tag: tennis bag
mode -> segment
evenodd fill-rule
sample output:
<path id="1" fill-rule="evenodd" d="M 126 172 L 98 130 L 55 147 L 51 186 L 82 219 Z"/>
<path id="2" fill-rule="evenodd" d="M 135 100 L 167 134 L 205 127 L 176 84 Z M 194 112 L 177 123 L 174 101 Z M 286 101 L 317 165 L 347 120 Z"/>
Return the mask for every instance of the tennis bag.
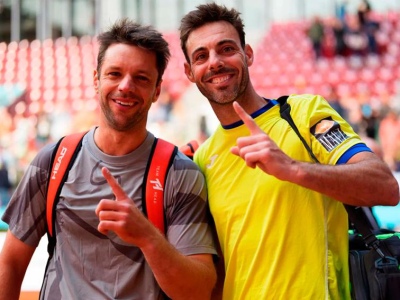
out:
<path id="1" fill-rule="evenodd" d="M 392 232 L 387 232 L 374 224 L 370 214 L 370 209 L 366 207 L 357 207 L 348 205 L 344 205 L 349 216 L 350 223 L 355 227 L 355 234 L 349 235 L 349 261 L 351 292 L 352 298 L 356 300 L 400 300 L 400 272 L 399 268 L 400 250 L 400 233 Z M 280 111 L 281 117 L 287 121 L 296 133 L 314 161 L 318 163 L 318 160 L 313 153 L 310 147 L 301 135 L 290 114 L 291 107 L 287 102 L 288 96 L 283 96 L 277 99 L 280 105 Z"/>
<path id="2" fill-rule="evenodd" d="M 154 225 L 163 233 L 165 233 L 165 226 L 163 187 L 165 184 L 167 174 L 177 151 L 178 147 L 162 139 L 156 138 L 153 145 L 143 180 L 142 203 L 143 212 Z M 49 258 L 45 269 L 47 269 L 56 244 L 55 227 L 55 208 L 63 185 L 68 176 L 69 169 L 71 168 L 82 145 L 82 140 L 86 132 L 80 132 L 65 136 L 59 140 L 52 155 L 50 172 L 46 198 L 46 218 L 48 241 L 48 248 Z M 191 159 L 199 146 L 197 141 L 193 140 L 178 148 L 181 152 Z M 164 293 L 164 299 L 170 299 Z"/>
<path id="3" fill-rule="evenodd" d="M 400 250 L 400 233 L 396 232 L 390 232 L 382 229 L 369 234 L 365 234 L 366 239 L 360 234 L 350 235 L 349 249 L 349 259 L 350 277 L 352 298 L 356 300 L 396 300 L 400 299 L 400 272 L 399 268 Z"/>
<path id="4" fill-rule="evenodd" d="M 163 187 L 166 180 L 166 176 L 177 151 L 178 147 L 162 139 L 156 138 L 151 151 L 143 180 L 142 207 L 144 215 L 164 234 L 165 230 Z M 80 151 L 83 137 L 87 131 L 68 135 L 60 139 L 57 143 L 51 159 L 51 168 L 49 174 L 49 183 L 47 188 L 46 201 L 46 215 L 47 233 L 49 242 L 48 247 L 49 256 L 52 256 L 56 242 L 55 231 L 55 208 L 63 185 L 68 176 L 69 170 L 72 166 L 79 151 Z M 197 141 L 193 140 L 179 147 L 181 152 L 191 159 L 199 146 Z M 156 201 L 160 199 L 163 201 Z"/>

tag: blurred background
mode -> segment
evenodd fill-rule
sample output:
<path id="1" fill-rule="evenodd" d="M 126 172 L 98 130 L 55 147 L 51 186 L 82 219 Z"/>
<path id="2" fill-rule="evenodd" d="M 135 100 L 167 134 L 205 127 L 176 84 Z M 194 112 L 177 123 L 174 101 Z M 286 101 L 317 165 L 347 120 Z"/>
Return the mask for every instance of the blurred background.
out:
<path id="1" fill-rule="evenodd" d="M 180 48 L 178 28 L 181 17 L 196 6 L 211 1 L 177 0 L 0 0 L 0 216 L 26 167 L 40 148 L 68 133 L 88 129 L 96 124 L 98 108 L 92 77 L 96 62 L 97 48 L 96 35 L 119 18 L 128 17 L 144 24 L 151 24 L 162 32 L 170 45 L 172 56 L 164 77 L 162 94 L 151 110 L 148 125 L 150 131 L 179 145 L 193 139 L 201 141 L 208 137 L 218 123 L 207 102 L 185 76 L 183 70 L 184 58 Z M 385 161 L 399 179 L 400 162 L 400 0 L 362 0 L 233 0 L 215 2 L 239 9 L 245 22 L 246 38 L 255 53 L 255 61 L 250 70 L 253 83 L 259 93 L 268 98 L 294 93 L 315 93 L 323 95 L 332 105 Z M 377 207 L 374 211 L 382 227 L 393 229 L 400 226 L 400 209 Z M 6 229 L 5 224 L 0 222 L 0 228 Z"/>

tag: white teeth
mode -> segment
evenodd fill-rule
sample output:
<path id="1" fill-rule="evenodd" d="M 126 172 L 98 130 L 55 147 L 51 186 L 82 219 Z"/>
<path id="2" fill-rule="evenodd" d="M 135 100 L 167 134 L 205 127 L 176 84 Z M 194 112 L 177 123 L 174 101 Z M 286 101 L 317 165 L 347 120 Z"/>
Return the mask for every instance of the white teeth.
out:
<path id="1" fill-rule="evenodd" d="M 222 77 L 218 77 L 213 79 L 212 82 L 212 83 L 216 83 L 216 84 L 220 83 L 229 79 L 229 76 L 226 76 Z"/>
<path id="2" fill-rule="evenodd" d="M 129 103 L 118 101 L 115 102 L 121 105 L 128 106 L 133 106 L 133 102 L 127 102 Z"/>

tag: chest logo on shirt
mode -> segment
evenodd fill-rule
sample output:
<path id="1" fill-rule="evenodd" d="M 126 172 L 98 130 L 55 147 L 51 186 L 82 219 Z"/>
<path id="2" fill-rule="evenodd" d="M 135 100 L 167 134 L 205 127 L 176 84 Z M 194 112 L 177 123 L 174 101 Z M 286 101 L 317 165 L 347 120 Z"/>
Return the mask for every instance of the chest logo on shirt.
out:
<path id="1" fill-rule="evenodd" d="M 349 138 L 341 129 L 339 124 L 330 117 L 329 117 L 320 121 L 311 128 L 310 131 L 316 138 L 324 147 L 329 153 L 338 146 L 344 141 Z"/>
<path id="2" fill-rule="evenodd" d="M 209 160 L 209 162 L 206 166 L 207 169 L 209 169 L 214 165 L 215 161 L 218 156 L 217 154 L 212 156 L 211 156 Z"/>

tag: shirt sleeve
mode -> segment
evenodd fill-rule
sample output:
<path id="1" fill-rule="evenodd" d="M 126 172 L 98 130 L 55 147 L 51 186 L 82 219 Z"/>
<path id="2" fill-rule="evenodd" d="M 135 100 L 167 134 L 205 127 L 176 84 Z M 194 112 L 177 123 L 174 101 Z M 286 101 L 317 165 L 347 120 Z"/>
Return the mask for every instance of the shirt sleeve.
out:
<path id="1" fill-rule="evenodd" d="M 167 237 L 170 243 L 179 251 L 185 255 L 201 254 L 202 253 L 216 254 L 215 247 L 210 227 L 211 221 L 211 216 L 209 213 L 207 199 L 207 190 L 204 176 L 194 162 L 186 157 L 182 153 L 178 153 L 171 168 L 167 177 L 166 191 L 166 205 Z"/>
<path id="2" fill-rule="evenodd" d="M 301 95 L 290 97 L 290 103 L 292 107 L 292 115 L 298 125 L 299 130 L 311 147 L 312 151 L 322 164 L 337 164 L 340 158 L 350 149 L 355 145 L 363 143 L 360 137 L 353 129 L 348 122 L 341 117 L 329 104 L 323 97 L 316 95 Z M 368 151 L 368 149 L 364 149 L 358 148 L 359 151 Z"/>
<path id="3" fill-rule="evenodd" d="M 46 146 L 40 151 L 27 168 L 11 198 L 9 203 L 3 215 L 2 220 L 9 225 L 9 230 L 19 239 L 23 242 L 31 246 L 36 247 L 39 243 L 41 238 L 46 232 L 46 202 L 45 198 L 48 178 L 48 172 L 50 165 L 51 155 L 54 148 L 54 144 Z"/>

